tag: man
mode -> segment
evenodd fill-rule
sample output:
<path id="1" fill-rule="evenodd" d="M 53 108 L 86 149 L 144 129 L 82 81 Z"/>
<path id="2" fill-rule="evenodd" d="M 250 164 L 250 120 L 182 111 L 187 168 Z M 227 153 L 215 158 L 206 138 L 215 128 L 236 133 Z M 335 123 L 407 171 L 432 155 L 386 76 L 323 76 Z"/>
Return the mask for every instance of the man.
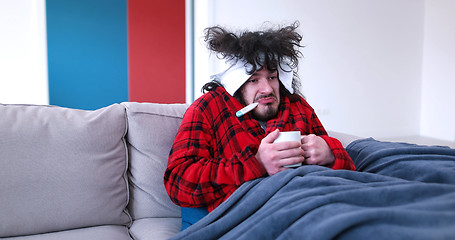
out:
<path id="1" fill-rule="evenodd" d="M 203 87 L 206 93 L 192 104 L 185 114 L 171 151 L 164 179 L 166 189 L 172 201 L 181 207 L 203 207 L 211 211 L 225 200 L 245 182 L 277 173 L 289 169 L 287 166 L 297 163 L 322 165 L 336 169 L 346 169 L 355 170 L 354 164 L 338 140 L 329 137 L 309 104 L 299 95 L 296 71 L 301 54 L 298 49 L 302 38 L 296 31 L 298 23 L 276 30 L 272 29 L 259 32 L 247 32 L 237 35 L 218 27 L 206 28 L 206 40 L 210 49 L 226 60 L 230 65 L 227 70 L 214 76 L 214 80 Z M 300 131 L 303 136 L 301 143 L 291 142 L 273 143 L 281 131 Z M 236 116 L 236 112 L 252 103 L 259 103 L 253 110 L 241 116 Z"/>

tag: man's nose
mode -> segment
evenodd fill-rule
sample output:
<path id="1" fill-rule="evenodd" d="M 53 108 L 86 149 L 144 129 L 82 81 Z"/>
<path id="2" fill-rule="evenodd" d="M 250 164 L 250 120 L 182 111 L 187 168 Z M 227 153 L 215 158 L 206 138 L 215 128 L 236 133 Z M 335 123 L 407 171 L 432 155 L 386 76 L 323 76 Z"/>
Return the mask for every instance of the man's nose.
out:
<path id="1" fill-rule="evenodd" d="M 267 79 L 261 79 L 260 82 L 260 89 L 259 89 L 261 93 L 266 94 L 272 93 L 273 89 L 270 83 Z"/>

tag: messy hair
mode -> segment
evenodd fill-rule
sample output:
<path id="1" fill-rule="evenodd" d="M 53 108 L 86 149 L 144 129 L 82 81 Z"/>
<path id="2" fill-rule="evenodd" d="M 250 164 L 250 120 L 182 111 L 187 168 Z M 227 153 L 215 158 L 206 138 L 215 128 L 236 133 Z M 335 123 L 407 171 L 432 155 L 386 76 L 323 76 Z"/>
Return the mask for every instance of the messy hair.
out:
<path id="1" fill-rule="evenodd" d="M 238 34 L 230 32 L 219 26 L 210 27 L 205 29 L 205 39 L 208 49 L 216 54 L 218 58 L 230 61 L 235 61 L 241 59 L 253 67 L 248 70 L 248 74 L 252 74 L 264 66 L 271 71 L 277 70 L 281 63 L 286 63 L 293 69 L 297 69 L 299 60 L 303 55 L 299 50 L 302 37 L 296 30 L 299 26 L 299 22 L 295 22 L 291 25 L 276 29 L 271 28 L 266 30 L 253 32 L 249 31 L 245 31 Z M 295 92 L 299 94 L 299 81 L 295 70 L 292 85 Z M 208 91 L 212 90 L 221 84 L 218 82 L 211 82 L 203 86 L 203 90 Z"/>

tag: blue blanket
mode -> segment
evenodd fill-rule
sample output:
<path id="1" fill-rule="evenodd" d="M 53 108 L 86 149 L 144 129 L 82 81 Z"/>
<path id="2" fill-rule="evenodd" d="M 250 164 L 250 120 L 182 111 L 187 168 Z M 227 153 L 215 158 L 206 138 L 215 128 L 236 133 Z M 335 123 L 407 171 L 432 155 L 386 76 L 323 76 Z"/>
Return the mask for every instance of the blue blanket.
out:
<path id="1" fill-rule="evenodd" d="M 423 146 L 401 143 L 380 142 L 373 139 L 362 139 L 352 143 L 346 148 L 359 171 L 335 170 L 319 166 L 305 166 L 295 169 L 290 169 L 270 177 L 253 180 L 242 185 L 230 198 L 201 220 L 177 235 L 172 239 L 331 239 L 455 239 L 455 149 L 443 147 Z"/>

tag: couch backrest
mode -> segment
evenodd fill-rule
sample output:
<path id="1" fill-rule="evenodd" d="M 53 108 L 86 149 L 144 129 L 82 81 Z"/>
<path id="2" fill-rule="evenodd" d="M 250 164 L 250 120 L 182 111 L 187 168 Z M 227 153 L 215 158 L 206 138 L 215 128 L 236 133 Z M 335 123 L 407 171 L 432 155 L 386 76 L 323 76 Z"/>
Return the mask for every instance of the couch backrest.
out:
<path id="1" fill-rule="evenodd" d="M 171 217 L 180 217 L 180 208 L 173 204 L 169 198 L 164 187 L 163 179 L 169 153 L 178 129 L 182 120 L 182 117 L 188 106 L 184 104 L 166 104 L 144 103 L 127 102 L 122 104 L 126 107 L 128 126 L 127 138 L 129 154 L 129 160 L 130 200 L 128 208 L 130 213 L 134 219 L 138 219 L 150 217 L 158 217 L 162 218 Z"/>
<path id="2" fill-rule="evenodd" d="M 124 139 L 126 128 L 125 108 L 120 103 L 93 111 L 86 111 L 53 106 L 19 105 L 0 105 L 0 219 L 0 237 L 34 234 L 92 226 L 109 224 L 120 225 L 130 225 L 131 219 L 125 207 L 128 201 L 128 188 L 126 176 L 127 166 L 127 151 Z"/>

